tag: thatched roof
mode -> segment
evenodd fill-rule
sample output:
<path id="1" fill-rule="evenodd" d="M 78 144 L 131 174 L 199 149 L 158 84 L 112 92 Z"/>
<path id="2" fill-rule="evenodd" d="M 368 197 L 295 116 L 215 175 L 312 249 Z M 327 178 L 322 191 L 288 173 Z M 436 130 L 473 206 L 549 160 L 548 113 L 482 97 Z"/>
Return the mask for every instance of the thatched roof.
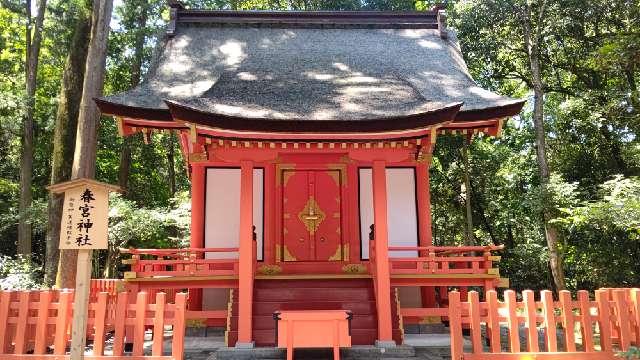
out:
<path id="1" fill-rule="evenodd" d="M 242 129 L 254 129 L 261 120 L 264 129 L 287 130 L 289 125 L 308 126 L 313 131 L 327 127 L 339 127 L 344 123 L 352 130 L 371 121 L 432 117 L 431 123 L 437 122 L 436 115 L 443 111 L 466 120 L 480 120 L 517 114 L 522 106 L 522 101 L 504 97 L 480 88 L 469 75 L 454 33 L 450 31 L 444 36 L 432 13 L 393 14 L 383 13 L 360 14 L 354 19 L 338 16 L 332 21 L 331 13 L 301 16 L 289 13 L 196 12 L 186 13 L 178 21 L 174 31 L 163 40 L 152 69 L 143 83 L 132 90 L 98 99 L 99 104 L 104 113 L 157 120 L 191 117 L 193 122 Z M 389 123 L 388 128 L 398 127 Z"/>

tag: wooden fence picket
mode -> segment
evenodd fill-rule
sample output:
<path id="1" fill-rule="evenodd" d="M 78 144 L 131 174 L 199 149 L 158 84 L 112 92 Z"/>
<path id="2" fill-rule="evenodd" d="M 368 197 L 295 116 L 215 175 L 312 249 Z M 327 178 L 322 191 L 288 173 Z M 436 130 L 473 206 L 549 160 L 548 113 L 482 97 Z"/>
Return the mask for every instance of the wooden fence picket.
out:
<path id="1" fill-rule="evenodd" d="M 449 316 L 451 336 L 451 354 L 453 360 L 463 359 L 463 341 L 461 336 L 462 330 L 462 315 L 461 308 L 460 293 L 456 291 L 449 292 Z"/>
<path id="2" fill-rule="evenodd" d="M 115 315 L 114 337 L 113 348 L 113 355 L 119 356 L 123 355 L 124 348 L 125 328 L 125 321 L 127 313 L 128 301 L 128 295 L 126 292 L 118 293 L 117 299 Z"/>
<path id="3" fill-rule="evenodd" d="M 632 314 L 632 319 L 634 324 L 633 331 L 635 335 L 635 341 L 638 346 L 640 346 L 640 289 L 632 289 L 630 293 L 630 297 Z"/>
<path id="4" fill-rule="evenodd" d="M 600 331 L 600 344 L 602 351 L 612 351 L 611 333 L 610 308 L 608 296 L 607 292 L 604 290 L 596 290 L 595 295 L 596 301 L 598 308 L 598 324 Z"/>
<path id="5" fill-rule="evenodd" d="M 157 293 L 156 296 L 154 316 L 154 328 L 153 332 L 154 334 L 152 348 L 152 355 L 162 355 L 163 339 L 162 335 L 164 331 L 165 320 L 164 316 L 166 295 L 165 293 Z"/>
<path id="6" fill-rule="evenodd" d="M 7 334 L 9 330 L 8 323 L 8 319 L 11 293 L 7 292 L 0 292 L 0 324 L 4 325 L 0 327 L 0 353 L 8 353 L 7 349 L 10 344 L 5 340 L 8 338 Z M 3 324 L 7 324 L 6 326 Z"/>
<path id="7" fill-rule="evenodd" d="M 509 340 L 509 348 L 511 352 L 515 353 L 520 352 L 519 329 L 519 323 L 517 314 L 516 293 L 512 290 L 507 290 L 504 294 L 506 307 L 508 312 L 508 319 L 507 323 Z"/>
<path id="8" fill-rule="evenodd" d="M 96 306 L 94 312 L 94 326 L 95 330 L 94 339 L 94 346 L 93 351 L 94 355 L 100 355 L 100 356 L 104 354 L 104 347 L 106 324 L 108 293 L 104 292 L 98 294 Z"/>
<path id="9" fill-rule="evenodd" d="M 39 295 L 39 304 L 36 328 L 36 334 L 34 348 L 34 354 L 44 354 L 46 350 L 47 342 L 47 327 L 49 316 L 49 308 L 51 300 L 52 293 L 49 291 L 42 291 Z"/>
<path id="10" fill-rule="evenodd" d="M 581 317 L 581 321 L 580 323 L 584 349 L 587 352 L 595 352 L 594 345 L 593 332 L 592 319 L 590 311 L 590 306 L 589 295 L 587 291 L 581 290 L 578 293 L 578 299 Z"/>
<path id="11" fill-rule="evenodd" d="M 14 354 L 24 354 L 26 351 L 26 345 L 28 321 L 30 293 L 27 291 L 21 291 L 18 293 L 19 303 L 18 301 L 16 328 L 14 338 Z"/>
<path id="12" fill-rule="evenodd" d="M 499 319 L 499 306 L 498 302 L 497 293 L 494 289 L 487 292 L 487 304 L 488 310 L 487 331 L 490 343 L 490 348 L 491 352 L 496 353 L 500 352 L 501 348 L 500 330 Z"/>
<path id="13" fill-rule="evenodd" d="M 566 351 L 571 352 L 576 352 L 575 336 L 569 336 L 574 333 L 575 325 L 571 295 L 569 291 L 564 290 L 559 292 L 559 296 L 561 307 L 562 315 L 561 315 L 563 331 L 564 331 L 565 347 Z"/>
<path id="14" fill-rule="evenodd" d="M 525 312 L 525 326 L 527 334 L 527 350 L 530 352 L 538 352 L 539 350 L 538 344 L 537 321 L 537 308 L 534 296 L 534 292 L 530 290 L 525 290 L 523 293 L 524 306 Z"/>
<path id="15" fill-rule="evenodd" d="M 617 324 L 618 324 L 619 344 L 623 351 L 628 351 L 630 344 L 630 334 L 629 313 L 627 303 L 625 298 L 626 292 L 623 290 L 613 290 L 613 298 L 615 306 L 615 313 Z"/>
<path id="16" fill-rule="evenodd" d="M 477 291 L 471 291 L 467 293 L 469 304 L 469 316 L 471 320 L 470 328 L 473 347 L 474 352 L 478 352 L 482 351 L 481 331 L 480 322 L 480 310 L 479 297 Z"/>
<path id="17" fill-rule="evenodd" d="M 135 323 L 134 327 L 133 350 L 133 356 L 141 356 L 143 353 L 144 345 L 145 323 L 146 316 L 147 296 L 147 292 L 138 292 L 135 307 Z"/>
<path id="18" fill-rule="evenodd" d="M 185 319 L 187 294 L 185 293 L 177 293 L 175 299 L 174 312 L 172 324 L 173 326 L 172 349 L 172 354 L 175 360 L 183 360 L 185 328 L 186 317 Z"/>
<path id="19" fill-rule="evenodd" d="M 54 349 L 54 355 L 65 355 L 68 338 L 68 328 L 70 323 L 72 298 L 73 293 L 64 291 L 59 294 L 57 309 L 55 330 Z"/>
<path id="20" fill-rule="evenodd" d="M 546 350 L 549 352 L 556 352 L 557 350 L 556 324 L 555 311 L 553 297 L 551 291 L 543 290 L 541 293 L 541 301 L 543 309 L 544 322 L 545 332 L 545 340 Z"/>

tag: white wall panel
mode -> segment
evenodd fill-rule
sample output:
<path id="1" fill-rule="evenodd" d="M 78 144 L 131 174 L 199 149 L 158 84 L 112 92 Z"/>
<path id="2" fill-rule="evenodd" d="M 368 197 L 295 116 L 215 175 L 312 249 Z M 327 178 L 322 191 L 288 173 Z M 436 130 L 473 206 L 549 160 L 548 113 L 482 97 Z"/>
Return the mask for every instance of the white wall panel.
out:
<path id="1" fill-rule="evenodd" d="M 372 180 L 372 169 L 368 168 L 359 168 L 359 198 L 360 220 L 361 251 L 362 259 L 369 259 L 369 241 L 370 225 L 374 223 Z"/>
<path id="2" fill-rule="evenodd" d="M 206 174 L 205 225 L 205 247 L 214 248 L 238 247 L 239 243 L 240 189 L 240 168 L 208 168 Z M 263 204 L 264 194 L 263 169 L 254 169 L 253 190 L 253 220 L 256 227 L 257 241 L 257 258 L 262 261 L 263 249 L 263 235 L 264 231 L 263 216 Z M 226 309 L 229 296 L 229 289 L 203 289 L 203 310 L 217 310 Z M 238 253 L 219 253 L 207 253 L 205 258 L 230 258 L 237 257 Z"/>
<path id="3" fill-rule="evenodd" d="M 387 210 L 389 230 L 389 246 L 418 246 L 418 225 L 415 186 L 415 172 L 413 168 L 386 168 L 387 180 Z M 359 195 L 360 217 L 360 227 L 362 254 L 363 259 L 369 259 L 369 227 L 374 222 L 372 180 L 372 169 L 362 167 L 359 171 Z M 413 251 L 406 252 L 391 252 L 389 256 L 398 257 L 408 257 L 417 256 L 417 252 Z"/>
<path id="4" fill-rule="evenodd" d="M 239 243 L 240 199 L 240 168 L 208 168 L 206 175 L 205 228 L 205 247 L 212 248 L 238 247 Z M 253 220 L 256 227 L 258 260 L 262 260 L 263 248 L 263 198 L 264 194 L 263 179 L 263 169 L 254 169 L 253 190 Z M 223 254 L 207 253 L 206 258 L 225 258 L 236 257 L 238 254 Z"/>

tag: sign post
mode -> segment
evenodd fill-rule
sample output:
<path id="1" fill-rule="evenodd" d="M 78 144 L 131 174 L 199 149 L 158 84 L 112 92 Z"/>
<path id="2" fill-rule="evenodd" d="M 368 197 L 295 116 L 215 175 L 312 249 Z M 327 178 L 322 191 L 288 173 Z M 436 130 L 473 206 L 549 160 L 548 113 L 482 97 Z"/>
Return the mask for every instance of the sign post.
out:
<path id="1" fill-rule="evenodd" d="M 54 193 L 64 193 L 63 213 L 61 223 L 59 248 L 66 250 L 78 250 L 77 264 L 71 339 L 71 360 L 80 360 L 84 358 L 84 351 L 86 343 L 86 332 L 92 262 L 92 250 L 97 249 L 108 249 L 108 196 L 110 191 L 119 191 L 119 187 L 89 179 L 82 178 L 49 186 L 48 190 Z"/>

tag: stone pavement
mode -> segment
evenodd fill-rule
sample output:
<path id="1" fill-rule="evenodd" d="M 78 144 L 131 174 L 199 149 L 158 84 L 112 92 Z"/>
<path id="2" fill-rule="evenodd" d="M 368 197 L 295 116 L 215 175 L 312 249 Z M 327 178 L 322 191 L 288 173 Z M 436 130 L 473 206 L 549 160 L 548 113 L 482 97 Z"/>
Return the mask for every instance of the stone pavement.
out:
<path id="1" fill-rule="evenodd" d="M 341 358 L 347 360 L 382 359 L 389 360 L 398 360 L 402 359 L 415 360 L 441 360 L 450 359 L 450 340 L 448 334 L 405 334 L 405 345 L 385 349 L 372 346 L 354 346 L 350 348 L 341 349 Z M 285 349 L 269 348 L 243 349 L 226 348 L 224 336 L 214 333 L 209 336 L 185 336 L 185 360 L 265 360 L 286 359 Z M 302 360 L 309 360 L 332 359 L 332 349 L 300 349 L 295 351 L 295 359 Z M 165 356 L 171 353 L 171 331 L 166 331 L 163 349 Z M 147 334 L 145 341 L 145 353 L 150 355 L 152 342 L 151 335 Z M 112 339 L 108 339 L 105 348 L 105 355 L 110 355 L 112 350 Z M 470 348 L 470 343 L 466 340 L 464 345 Z"/>

